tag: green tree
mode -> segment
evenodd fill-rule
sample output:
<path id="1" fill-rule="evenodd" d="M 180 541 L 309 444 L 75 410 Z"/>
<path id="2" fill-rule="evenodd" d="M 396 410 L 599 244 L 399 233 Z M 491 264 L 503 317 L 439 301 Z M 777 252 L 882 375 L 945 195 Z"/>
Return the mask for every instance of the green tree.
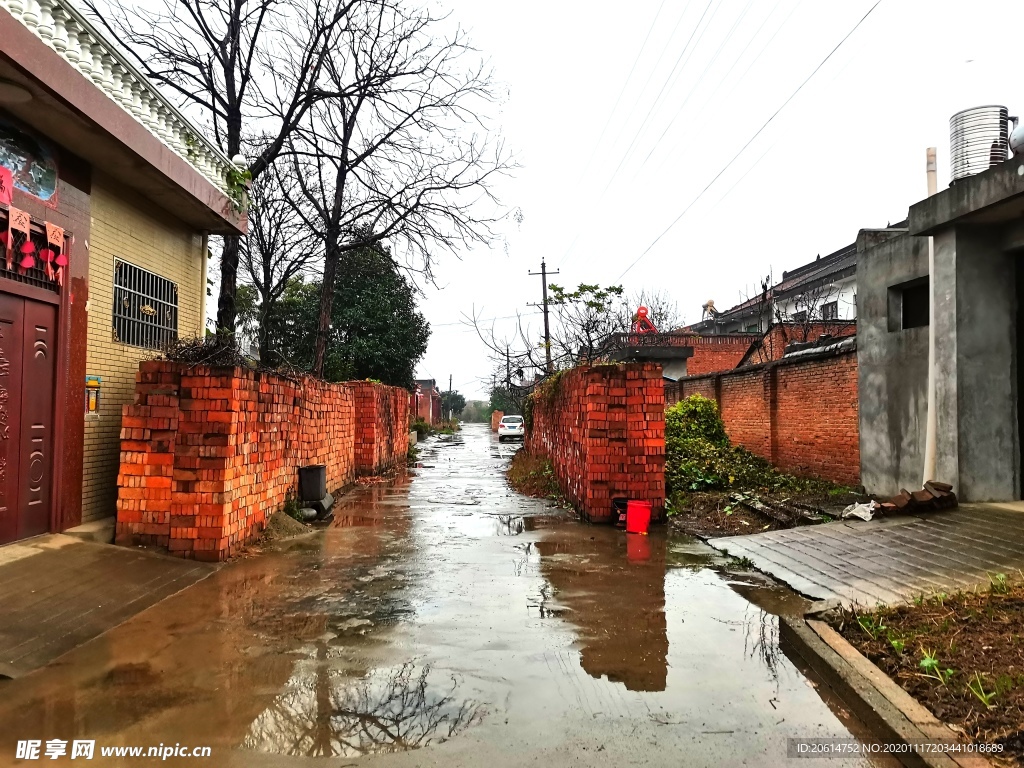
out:
<path id="1" fill-rule="evenodd" d="M 455 390 L 442 392 L 441 396 L 442 400 L 442 412 L 446 415 L 451 411 L 456 417 L 461 414 L 466 405 L 466 401 L 465 397 Z"/>
<path id="2" fill-rule="evenodd" d="M 429 325 L 417 308 L 415 290 L 399 269 L 387 249 L 378 244 L 346 252 L 341 260 L 332 308 L 331 327 L 324 368 L 324 378 L 333 381 L 372 378 L 394 386 L 411 387 L 416 365 L 425 353 L 430 333 Z M 320 281 L 305 282 L 300 276 L 288 281 L 280 297 L 268 311 L 263 312 L 255 291 L 248 286 L 239 291 L 242 326 L 247 326 L 262 314 L 267 340 L 268 358 L 264 362 L 271 365 L 288 365 L 306 371 L 312 370 L 315 352 L 315 328 L 320 309 Z"/>

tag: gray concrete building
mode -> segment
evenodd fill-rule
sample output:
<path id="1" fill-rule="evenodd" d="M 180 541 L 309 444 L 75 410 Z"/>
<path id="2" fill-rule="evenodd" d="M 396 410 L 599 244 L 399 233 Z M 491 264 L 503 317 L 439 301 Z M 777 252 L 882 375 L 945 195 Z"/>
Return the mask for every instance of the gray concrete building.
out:
<path id="1" fill-rule="evenodd" d="M 1007 501 L 1021 498 L 1020 395 L 1024 369 L 1019 360 L 1024 334 L 1021 306 L 1024 292 L 1024 159 L 1018 157 L 969 177 L 911 207 L 907 229 L 863 230 L 857 240 L 859 387 L 862 482 L 871 493 L 894 494 L 902 487 L 919 488 L 922 482 L 927 405 L 928 334 L 929 330 L 928 236 L 934 237 L 935 261 L 936 402 L 938 430 L 936 479 L 951 483 L 964 501 Z"/>

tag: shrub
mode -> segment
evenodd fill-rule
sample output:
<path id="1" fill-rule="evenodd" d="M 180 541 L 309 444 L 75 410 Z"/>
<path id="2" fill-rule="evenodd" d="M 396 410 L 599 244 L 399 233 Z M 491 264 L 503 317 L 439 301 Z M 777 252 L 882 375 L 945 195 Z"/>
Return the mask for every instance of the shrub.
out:
<path id="1" fill-rule="evenodd" d="M 666 410 L 666 485 L 669 494 L 731 489 L 778 491 L 803 491 L 834 487 L 829 483 L 818 480 L 805 480 L 780 472 L 766 460 L 740 447 L 731 446 L 715 401 L 700 395 L 692 395 Z"/>

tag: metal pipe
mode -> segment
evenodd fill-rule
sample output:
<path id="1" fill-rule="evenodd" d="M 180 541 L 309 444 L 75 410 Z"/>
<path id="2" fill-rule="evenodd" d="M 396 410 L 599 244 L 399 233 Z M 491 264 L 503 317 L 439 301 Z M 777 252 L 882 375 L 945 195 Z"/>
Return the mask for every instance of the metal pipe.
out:
<path id="1" fill-rule="evenodd" d="M 936 479 L 937 451 L 936 358 L 936 331 L 935 316 L 936 294 L 934 238 L 929 235 L 928 243 L 929 311 L 927 394 L 927 410 L 924 461 L 922 485 L 926 482 Z M 935 195 L 937 188 L 936 147 L 929 147 L 926 155 L 928 197 Z"/>

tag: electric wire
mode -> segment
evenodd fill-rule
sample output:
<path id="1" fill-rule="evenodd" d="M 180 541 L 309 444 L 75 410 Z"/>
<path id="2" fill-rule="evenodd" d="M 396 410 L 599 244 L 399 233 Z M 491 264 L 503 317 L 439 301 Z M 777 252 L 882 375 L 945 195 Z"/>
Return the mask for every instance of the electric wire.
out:
<path id="1" fill-rule="evenodd" d="M 753 135 L 683 210 L 644 250 L 619 276 L 616 280 L 620 280 L 668 233 L 703 196 L 708 190 L 733 164 L 807 84 L 824 66 L 839 49 L 860 27 L 878 6 L 882 0 L 877 0 L 864 15 L 801 83 L 780 106 L 758 129 Z"/>

